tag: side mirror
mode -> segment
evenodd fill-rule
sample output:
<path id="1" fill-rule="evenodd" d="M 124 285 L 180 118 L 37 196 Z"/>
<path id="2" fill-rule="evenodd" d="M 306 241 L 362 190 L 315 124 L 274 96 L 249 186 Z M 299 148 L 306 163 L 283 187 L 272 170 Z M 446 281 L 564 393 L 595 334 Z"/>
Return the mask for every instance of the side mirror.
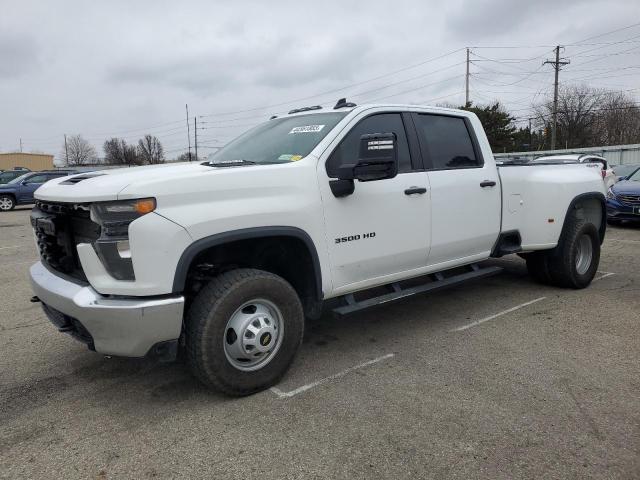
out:
<path id="1" fill-rule="evenodd" d="M 626 177 L 624 176 L 618 176 L 617 179 L 617 181 L 621 181 L 626 179 Z"/>
<path id="2" fill-rule="evenodd" d="M 397 174 L 397 141 L 395 133 L 379 133 L 375 134 L 365 134 L 360 137 L 359 156 L 357 162 L 350 164 L 345 164 L 338 168 L 338 178 L 342 180 L 358 180 L 363 182 L 394 178 Z"/>

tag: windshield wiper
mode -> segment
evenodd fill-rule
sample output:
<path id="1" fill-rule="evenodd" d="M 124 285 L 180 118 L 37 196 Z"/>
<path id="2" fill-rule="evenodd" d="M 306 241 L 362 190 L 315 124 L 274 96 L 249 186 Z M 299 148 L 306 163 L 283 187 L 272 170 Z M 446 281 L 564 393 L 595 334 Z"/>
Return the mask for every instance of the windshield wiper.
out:
<path id="1" fill-rule="evenodd" d="M 217 162 L 213 161 L 207 162 L 205 164 L 210 166 L 221 167 L 233 166 L 242 165 L 254 165 L 258 162 L 242 159 L 234 159 L 232 160 L 222 160 Z"/>

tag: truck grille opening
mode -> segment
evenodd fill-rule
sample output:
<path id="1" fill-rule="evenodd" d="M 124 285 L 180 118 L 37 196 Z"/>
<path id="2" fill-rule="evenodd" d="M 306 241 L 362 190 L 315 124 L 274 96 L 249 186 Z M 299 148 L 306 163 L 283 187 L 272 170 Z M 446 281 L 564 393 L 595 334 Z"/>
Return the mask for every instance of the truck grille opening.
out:
<path id="1" fill-rule="evenodd" d="M 80 243 L 93 243 L 100 237 L 100 226 L 90 219 L 89 205 L 83 204 L 69 204 L 38 201 L 31 213 L 31 223 L 35 234 L 41 261 L 49 267 L 57 271 L 81 281 L 86 282 L 86 278 L 78 257 L 76 245 Z"/>

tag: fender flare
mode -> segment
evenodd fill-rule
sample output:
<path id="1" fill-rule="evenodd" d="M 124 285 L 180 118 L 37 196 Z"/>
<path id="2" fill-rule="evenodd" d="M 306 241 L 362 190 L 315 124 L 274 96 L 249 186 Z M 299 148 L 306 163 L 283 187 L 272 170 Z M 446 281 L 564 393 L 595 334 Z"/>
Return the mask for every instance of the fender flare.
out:
<path id="1" fill-rule="evenodd" d="M 310 236 L 303 230 L 296 227 L 284 226 L 267 226 L 242 229 L 224 232 L 199 239 L 188 246 L 183 252 L 178 262 L 174 276 L 172 292 L 179 293 L 183 291 L 185 286 L 189 267 L 198 254 L 209 248 L 241 240 L 275 237 L 292 237 L 300 240 L 304 243 L 310 254 L 313 266 L 316 296 L 319 301 L 323 299 L 321 266 L 315 245 Z"/>
<path id="2" fill-rule="evenodd" d="M 602 209 L 602 217 L 601 224 L 598 229 L 601 245 L 604 241 L 607 223 L 606 204 L 605 194 L 598 192 L 587 192 L 578 195 L 572 199 L 566 212 L 558 244 L 559 244 L 562 238 L 567 220 L 570 214 L 575 208 L 576 204 L 583 200 L 590 199 L 595 199 L 599 201 Z"/>

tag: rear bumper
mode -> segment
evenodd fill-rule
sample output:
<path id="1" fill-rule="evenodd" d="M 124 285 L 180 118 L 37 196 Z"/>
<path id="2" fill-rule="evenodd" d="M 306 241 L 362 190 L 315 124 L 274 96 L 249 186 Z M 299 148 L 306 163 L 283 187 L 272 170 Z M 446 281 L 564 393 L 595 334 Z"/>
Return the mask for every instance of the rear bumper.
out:
<path id="1" fill-rule="evenodd" d="M 184 297 L 180 296 L 144 297 L 114 297 L 101 295 L 89 286 L 80 285 L 62 278 L 50 272 L 42 263 L 38 262 L 31 267 L 30 274 L 33 291 L 43 304 L 44 310 L 51 321 L 62 331 L 70 334 L 96 351 L 103 354 L 132 357 L 143 357 L 157 344 L 178 339 L 182 328 Z"/>

